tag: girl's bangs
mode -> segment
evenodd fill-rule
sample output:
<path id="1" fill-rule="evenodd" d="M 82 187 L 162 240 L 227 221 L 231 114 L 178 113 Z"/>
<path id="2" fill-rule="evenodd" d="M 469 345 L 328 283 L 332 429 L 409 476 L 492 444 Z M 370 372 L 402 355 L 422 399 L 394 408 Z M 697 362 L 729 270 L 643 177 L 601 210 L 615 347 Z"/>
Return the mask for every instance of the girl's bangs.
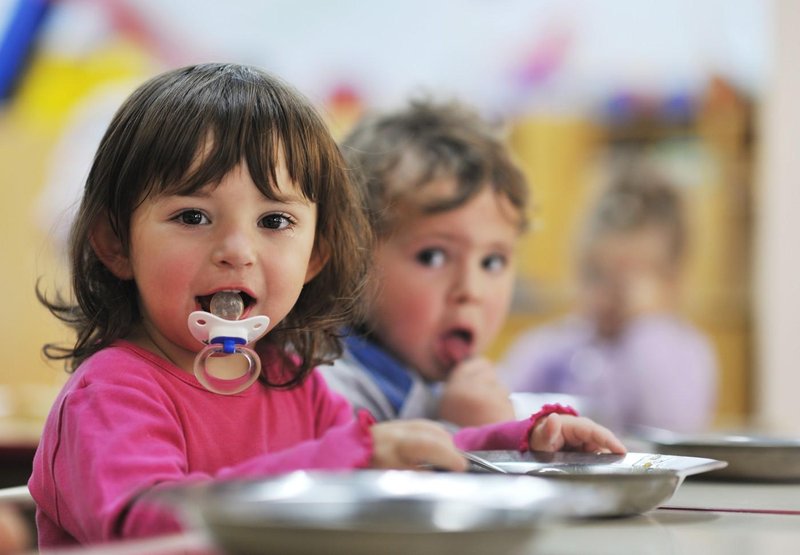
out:
<path id="1" fill-rule="evenodd" d="M 307 199 L 316 201 L 321 177 L 327 173 L 320 151 L 318 121 L 300 105 L 295 105 L 295 100 L 259 83 L 250 83 L 233 80 L 221 91 L 215 91 L 220 96 L 210 101 L 207 97 L 202 104 L 178 102 L 173 111 L 164 117 L 161 132 L 156 135 L 154 149 L 158 163 L 151 165 L 152 178 L 146 194 L 191 194 L 206 186 L 218 184 L 228 173 L 244 162 L 254 183 L 267 198 L 280 200 L 277 184 L 277 168 L 283 162 L 289 175 Z"/>
<path id="2" fill-rule="evenodd" d="M 218 138 L 219 134 L 207 131 L 196 142 L 196 146 L 192 149 L 191 164 L 175 167 L 158 177 L 158 185 L 153 187 L 153 193 L 168 195 L 191 195 L 208 186 L 214 187 L 222 181 L 224 177 L 241 164 L 245 164 L 252 180 L 261 193 L 273 200 L 280 200 L 280 193 L 277 186 L 277 170 L 281 157 L 278 151 L 280 142 L 257 135 L 242 138 L 242 144 L 228 143 L 225 137 Z"/>

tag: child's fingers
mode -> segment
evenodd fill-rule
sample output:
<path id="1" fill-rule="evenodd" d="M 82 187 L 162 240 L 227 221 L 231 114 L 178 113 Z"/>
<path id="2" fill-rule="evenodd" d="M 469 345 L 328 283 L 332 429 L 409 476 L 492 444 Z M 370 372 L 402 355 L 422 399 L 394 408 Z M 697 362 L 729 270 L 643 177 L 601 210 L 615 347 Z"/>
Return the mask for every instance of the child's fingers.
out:
<path id="1" fill-rule="evenodd" d="M 21 516 L 12 506 L 0 505 L 0 554 L 6 554 L 17 553 L 26 548 L 30 545 L 30 531 Z"/>
<path id="2" fill-rule="evenodd" d="M 495 367 L 488 359 L 476 357 L 463 362 L 453 369 L 442 390 L 439 408 L 439 418 L 460 426 L 477 426 L 512 420 L 515 418 L 514 409 L 509 397 L 511 391 L 499 380 Z"/>
<path id="3" fill-rule="evenodd" d="M 602 451 L 623 454 L 627 451 L 623 444 L 618 439 L 610 430 L 584 417 L 572 417 L 568 424 L 562 425 L 564 435 L 566 444 L 578 450 L 589 452 Z"/>
<path id="4" fill-rule="evenodd" d="M 421 420 L 411 420 L 409 421 L 395 421 L 378 424 L 372 427 L 374 445 L 373 454 L 373 466 L 380 468 L 414 469 L 422 465 L 428 465 L 448 470 L 459 471 L 467 470 L 467 462 L 455 447 L 450 434 L 444 427 L 433 422 Z"/>
<path id="5" fill-rule="evenodd" d="M 565 448 L 572 450 L 591 452 L 607 452 L 624 454 L 627 450 L 611 431 L 587 418 L 568 415 L 551 414 L 546 417 L 535 427 L 530 440 L 530 449 L 540 451 L 556 451 Z"/>
<path id="6" fill-rule="evenodd" d="M 468 467 L 468 463 L 456 448 L 449 433 L 443 427 L 437 426 L 433 430 L 426 425 L 433 423 L 421 423 L 419 427 L 415 429 L 411 438 L 402 445 L 402 458 L 412 467 L 417 467 L 422 464 L 453 471 L 465 471 Z"/>
<path id="7" fill-rule="evenodd" d="M 540 451 L 559 451 L 565 444 L 564 435 L 562 431 L 562 419 L 558 418 L 559 415 L 552 414 L 547 416 L 535 426 L 530 439 L 530 446 L 531 450 Z"/>
<path id="8" fill-rule="evenodd" d="M 468 380 L 472 382 L 475 380 L 496 380 L 496 371 L 494 365 L 487 359 L 483 357 L 475 357 L 462 362 L 453 368 L 450 378 L 451 380 L 455 379 Z"/>

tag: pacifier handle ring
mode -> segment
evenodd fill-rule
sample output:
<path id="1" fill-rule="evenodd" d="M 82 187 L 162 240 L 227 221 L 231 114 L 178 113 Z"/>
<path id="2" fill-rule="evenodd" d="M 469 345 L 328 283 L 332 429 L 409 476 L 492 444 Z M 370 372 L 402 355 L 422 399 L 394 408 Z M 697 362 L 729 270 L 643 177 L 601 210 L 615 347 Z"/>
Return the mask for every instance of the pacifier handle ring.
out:
<path id="1" fill-rule="evenodd" d="M 220 343 L 210 343 L 196 355 L 194 363 L 194 373 L 199 382 L 207 389 L 215 393 L 226 395 L 231 395 L 239 393 L 250 387 L 258 378 L 261 372 L 260 358 L 253 350 L 242 344 L 236 344 L 232 353 L 228 353 L 224 345 Z M 234 354 L 240 354 L 248 360 L 248 370 L 240 377 L 231 379 L 219 378 L 208 372 L 206 364 L 207 360 L 216 355 L 223 355 L 230 356 Z"/>
<path id="2" fill-rule="evenodd" d="M 193 370 L 196 377 L 201 384 L 212 392 L 223 394 L 232 394 L 239 393 L 253 384 L 261 373 L 261 358 L 247 346 L 255 342 L 268 331 L 270 320 L 267 316 L 259 315 L 241 320 L 229 320 L 206 311 L 193 311 L 188 318 L 188 326 L 192 335 L 205 346 L 195 357 Z M 207 360 L 214 356 L 231 356 L 239 354 L 246 358 L 249 368 L 243 375 L 232 380 L 216 377 L 207 370 Z"/>

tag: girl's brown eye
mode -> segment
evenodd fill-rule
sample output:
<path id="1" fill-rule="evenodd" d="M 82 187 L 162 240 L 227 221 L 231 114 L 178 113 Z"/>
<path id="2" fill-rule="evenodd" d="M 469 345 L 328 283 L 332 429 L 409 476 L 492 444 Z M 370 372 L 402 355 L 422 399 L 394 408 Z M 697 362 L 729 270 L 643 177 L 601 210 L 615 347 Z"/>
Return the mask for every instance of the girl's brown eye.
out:
<path id="1" fill-rule="evenodd" d="M 199 225 L 203 223 L 205 217 L 201 211 L 197 210 L 187 210 L 180 213 L 178 217 L 181 223 L 188 225 Z"/>
<path id="2" fill-rule="evenodd" d="M 283 214 L 270 214 L 261 218 L 260 224 L 262 227 L 270 229 L 283 229 L 293 224 L 293 223 L 289 217 Z"/>

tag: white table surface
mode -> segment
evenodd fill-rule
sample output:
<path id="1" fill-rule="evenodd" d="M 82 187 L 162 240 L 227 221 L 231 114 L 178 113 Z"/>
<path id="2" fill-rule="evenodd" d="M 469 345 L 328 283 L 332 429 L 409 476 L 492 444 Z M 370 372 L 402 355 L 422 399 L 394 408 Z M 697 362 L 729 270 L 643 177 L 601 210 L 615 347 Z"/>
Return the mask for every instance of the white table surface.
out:
<path id="1" fill-rule="evenodd" d="M 736 510 L 751 512 L 777 512 L 796 513 L 800 518 L 800 484 L 773 483 L 723 482 L 694 479 L 690 478 L 683 483 L 672 498 L 667 502 L 665 506 L 701 509 Z"/>
<path id="2" fill-rule="evenodd" d="M 580 554 L 613 555 L 622 554 L 675 555 L 752 555 L 800 553 L 800 517 L 783 515 L 700 511 L 687 511 L 659 509 L 644 515 L 630 518 L 587 522 L 546 530 L 532 541 L 525 555 L 575 555 Z"/>
<path id="3" fill-rule="evenodd" d="M 777 553 L 800 553 L 800 484 L 743 483 L 706 481 L 690 478 L 681 485 L 674 496 L 659 509 L 637 517 L 605 520 L 592 520 L 546 530 L 532 541 L 528 553 L 540 555 L 607 554 L 635 553 L 659 555 L 716 555 L 759 555 Z"/>

